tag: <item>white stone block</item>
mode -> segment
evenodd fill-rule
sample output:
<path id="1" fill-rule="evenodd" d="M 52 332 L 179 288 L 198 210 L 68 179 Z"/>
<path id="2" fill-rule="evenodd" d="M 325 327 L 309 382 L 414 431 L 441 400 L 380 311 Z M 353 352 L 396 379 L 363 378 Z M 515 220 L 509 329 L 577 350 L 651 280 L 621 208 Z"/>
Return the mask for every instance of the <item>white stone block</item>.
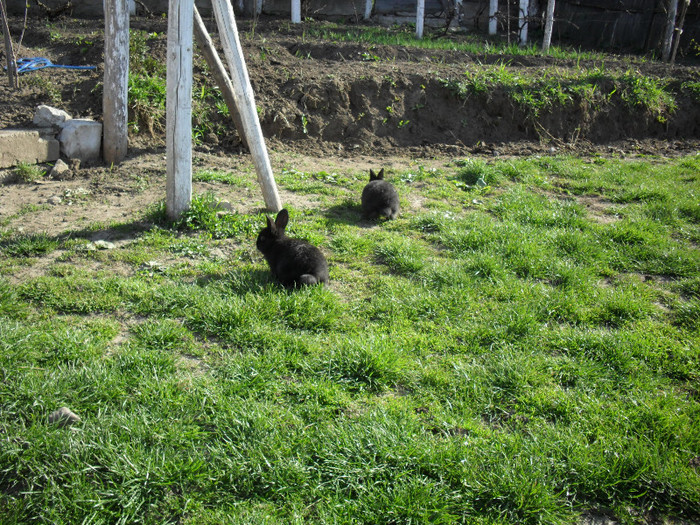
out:
<path id="1" fill-rule="evenodd" d="M 100 150 L 102 139 L 102 124 L 98 122 L 88 119 L 72 119 L 64 122 L 61 126 L 61 131 L 58 136 L 61 146 L 62 153 L 67 157 L 73 159 L 79 159 L 83 161 L 94 160 L 100 158 Z"/>

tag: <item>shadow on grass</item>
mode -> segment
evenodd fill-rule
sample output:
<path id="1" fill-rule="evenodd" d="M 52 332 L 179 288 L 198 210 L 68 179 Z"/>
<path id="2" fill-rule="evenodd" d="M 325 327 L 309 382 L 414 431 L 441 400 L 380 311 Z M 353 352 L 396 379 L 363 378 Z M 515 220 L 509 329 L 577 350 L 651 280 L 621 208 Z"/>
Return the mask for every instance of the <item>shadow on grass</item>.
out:
<path id="1" fill-rule="evenodd" d="M 346 199 L 343 203 L 332 206 L 328 208 L 323 212 L 323 216 L 327 219 L 330 224 L 342 224 L 355 226 L 361 228 L 371 228 L 385 221 L 385 219 L 367 219 L 363 218 L 361 205 L 354 201 Z"/>

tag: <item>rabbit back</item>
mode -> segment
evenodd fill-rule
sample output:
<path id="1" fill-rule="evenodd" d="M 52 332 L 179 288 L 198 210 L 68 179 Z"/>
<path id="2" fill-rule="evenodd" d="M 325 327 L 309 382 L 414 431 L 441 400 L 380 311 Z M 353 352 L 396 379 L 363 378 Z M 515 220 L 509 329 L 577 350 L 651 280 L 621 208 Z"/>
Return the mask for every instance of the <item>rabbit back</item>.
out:
<path id="1" fill-rule="evenodd" d="M 389 219 L 393 219 L 397 217 L 399 212 L 399 199 L 397 191 L 391 183 L 383 180 L 371 180 L 364 188 L 361 195 L 362 213 L 365 218 L 371 219 L 383 216 Z"/>
<path id="2" fill-rule="evenodd" d="M 327 284 L 329 280 L 329 275 L 327 262 L 321 251 L 316 247 L 305 241 L 299 239 L 285 238 L 275 243 L 272 250 L 264 255 L 273 275 L 283 286 L 288 287 L 306 285 Z"/>

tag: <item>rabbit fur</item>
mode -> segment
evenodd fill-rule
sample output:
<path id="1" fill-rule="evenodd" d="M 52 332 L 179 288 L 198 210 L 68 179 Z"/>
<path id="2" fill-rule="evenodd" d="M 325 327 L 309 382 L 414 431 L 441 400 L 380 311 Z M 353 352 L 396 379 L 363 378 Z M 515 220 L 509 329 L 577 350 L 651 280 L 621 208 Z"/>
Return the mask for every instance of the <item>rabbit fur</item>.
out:
<path id="1" fill-rule="evenodd" d="M 374 219 L 383 216 L 389 219 L 393 219 L 397 217 L 399 212 L 399 199 L 397 191 L 392 184 L 384 180 L 384 169 L 382 168 L 377 175 L 370 168 L 370 181 L 363 189 L 361 197 L 362 211 L 363 217 L 367 219 Z"/>
<path id="2" fill-rule="evenodd" d="M 290 216 L 286 209 L 282 209 L 277 215 L 274 221 L 266 215 L 267 226 L 260 231 L 256 243 L 257 249 L 262 253 L 270 268 L 273 277 L 286 287 L 295 287 L 303 285 L 313 285 L 321 283 L 328 284 L 329 278 L 327 261 L 319 249 L 306 241 L 287 237 L 285 231 Z"/>

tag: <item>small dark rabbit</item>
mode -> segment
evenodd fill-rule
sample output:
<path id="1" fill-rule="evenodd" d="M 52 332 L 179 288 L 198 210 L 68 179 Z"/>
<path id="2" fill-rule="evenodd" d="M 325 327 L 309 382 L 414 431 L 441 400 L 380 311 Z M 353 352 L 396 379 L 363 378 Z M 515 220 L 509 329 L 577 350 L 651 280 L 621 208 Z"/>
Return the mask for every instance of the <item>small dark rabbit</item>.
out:
<path id="1" fill-rule="evenodd" d="M 269 216 L 265 217 L 268 225 L 260 231 L 256 243 L 257 249 L 262 253 L 268 264 L 273 275 L 280 283 L 286 287 L 324 283 L 328 283 L 329 277 L 327 261 L 322 253 L 318 248 L 303 240 L 290 238 L 285 235 L 285 230 L 290 216 L 286 209 L 282 209 L 277 215 L 274 223 Z"/>
<path id="2" fill-rule="evenodd" d="M 392 184 L 384 180 L 384 169 L 382 168 L 377 175 L 370 168 L 370 181 L 364 188 L 361 195 L 362 213 L 364 218 L 368 219 L 372 219 L 384 216 L 389 219 L 397 218 L 399 210 L 399 199 L 397 191 Z"/>

